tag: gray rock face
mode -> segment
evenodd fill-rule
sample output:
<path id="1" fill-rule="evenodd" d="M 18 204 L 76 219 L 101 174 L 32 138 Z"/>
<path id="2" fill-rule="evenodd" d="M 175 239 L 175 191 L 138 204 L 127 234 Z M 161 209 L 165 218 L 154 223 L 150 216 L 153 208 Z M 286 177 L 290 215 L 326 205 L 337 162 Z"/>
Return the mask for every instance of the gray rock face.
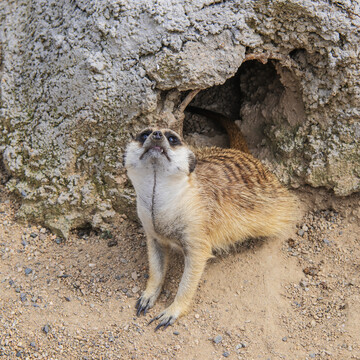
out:
<path id="1" fill-rule="evenodd" d="M 22 197 L 21 216 L 40 222 L 66 236 L 71 228 L 89 223 L 102 228 L 110 221 L 116 220 L 116 215 L 133 207 L 133 193 L 128 184 L 122 166 L 122 149 L 132 133 L 151 122 L 168 123 L 185 90 L 210 88 L 223 83 L 235 75 L 240 67 L 239 86 L 243 95 L 239 107 L 242 128 L 256 154 L 269 164 L 284 182 L 296 186 L 307 184 L 327 187 L 342 196 L 360 190 L 359 118 L 360 114 L 360 62 L 359 58 L 360 28 L 360 9 L 357 2 L 344 0 L 334 2 L 301 0 L 279 1 L 186 1 L 172 0 L 163 2 L 111 0 L 95 1 L 16 0 L 0 2 L 1 38 L 1 99 L 0 156 L 12 178 L 8 185 Z M 259 59 L 267 64 L 255 63 L 250 59 Z"/>

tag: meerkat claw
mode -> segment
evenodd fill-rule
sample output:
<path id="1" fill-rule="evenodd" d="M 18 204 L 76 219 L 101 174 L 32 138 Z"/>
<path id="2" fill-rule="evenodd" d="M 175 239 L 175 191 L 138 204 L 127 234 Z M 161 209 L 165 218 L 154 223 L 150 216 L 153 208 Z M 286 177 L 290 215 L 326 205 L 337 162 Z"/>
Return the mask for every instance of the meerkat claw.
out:
<path id="1" fill-rule="evenodd" d="M 161 315 L 159 315 L 155 317 L 149 321 L 147 325 L 149 325 L 156 320 L 158 320 L 159 319 Z"/>
<path id="2" fill-rule="evenodd" d="M 170 325 L 172 325 L 173 321 L 172 322 L 173 318 L 171 315 L 169 318 L 166 318 L 162 321 L 156 326 L 155 331 L 156 331 L 162 327 L 163 327 L 163 331 L 164 330 Z M 175 319 L 174 320 L 175 322 Z"/>
<path id="3" fill-rule="evenodd" d="M 150 307 L 150 299 L 144 300 L 143 296 L 142 298 L 141 296 L 137 301 L 135 307 L 137 310 L 136 315 L 138 316 L 142 315 L 141 314 L 142 311 L 145 316 Z"/>

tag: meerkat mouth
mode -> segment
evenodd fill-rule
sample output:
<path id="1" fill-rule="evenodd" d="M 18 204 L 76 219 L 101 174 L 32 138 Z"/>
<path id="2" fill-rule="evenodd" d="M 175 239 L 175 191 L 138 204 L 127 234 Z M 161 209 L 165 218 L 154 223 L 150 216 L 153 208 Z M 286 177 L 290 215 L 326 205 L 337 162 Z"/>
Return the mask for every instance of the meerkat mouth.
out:
<path id="1" fill-rule="evenodd" d="M 150 151 L 157 153 L 161 153 L 160 154 L 165 156 L 168 160 L 169 161 L 171 161 L 166 151 L 163 147 L 156 145 L 152 145 L 154 146 L 149 146 L 143 153 L 140 157 L 140 160 Z"/>

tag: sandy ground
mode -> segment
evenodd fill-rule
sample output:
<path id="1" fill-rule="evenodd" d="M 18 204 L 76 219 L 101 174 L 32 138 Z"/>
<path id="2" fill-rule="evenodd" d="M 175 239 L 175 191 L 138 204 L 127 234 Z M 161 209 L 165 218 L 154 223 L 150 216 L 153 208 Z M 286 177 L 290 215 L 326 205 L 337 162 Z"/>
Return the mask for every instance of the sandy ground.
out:
<path id="1" fill-rule="evenodd" d="M 149 321 L 170 303 L 175 295 L 183 265 L 181 256 L 174 254 L 164 289 L 155 307 L 146 316 L 136 317 L 134 305 L 146 282 L 148 269 L 144 234 L 140 226 L 130 222 L 124 217 L 122 224 L 116 224 L 111 232 L 101 233 L 83 230 L 72 233 L 68 241 L 64 242 L 44 228 L 18 223 L 15 217 L 17 204 L 5 190 L 4 185 L 0 186 L 0 358 L 11 359 L 224 359 L 360 359 L 360 257 L 359 196 L 336 200 L 324 191 L 301 190 L 297 194 L 307 211 L 302 220 L 289 239 L 268 241 L 250 241 L 231 254 L 223 255 L 209 262 L 198 289 L 191 311 L 171 327 L 154 332 L 154 324 L 147 325 Z"/>

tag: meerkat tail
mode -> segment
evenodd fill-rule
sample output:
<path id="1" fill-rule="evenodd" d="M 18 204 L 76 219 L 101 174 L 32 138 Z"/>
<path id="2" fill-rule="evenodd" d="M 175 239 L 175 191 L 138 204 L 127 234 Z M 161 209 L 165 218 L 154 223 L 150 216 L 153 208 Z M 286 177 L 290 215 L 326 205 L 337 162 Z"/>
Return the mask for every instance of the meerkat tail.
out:
<path id="1" fill-rule="evenodd" d="M 213 111 L 193 106 L 189 106 L 185 109 L 193 113 L 201 115 L 213 120 L 217 121 L 226 131 L 229 137 L 230 145 L 231 148 L 239 150 L 248 153 L 250 153 L 248 146 L 244 137 L 241 131 L 234 121 L 223 115 Z"/>

